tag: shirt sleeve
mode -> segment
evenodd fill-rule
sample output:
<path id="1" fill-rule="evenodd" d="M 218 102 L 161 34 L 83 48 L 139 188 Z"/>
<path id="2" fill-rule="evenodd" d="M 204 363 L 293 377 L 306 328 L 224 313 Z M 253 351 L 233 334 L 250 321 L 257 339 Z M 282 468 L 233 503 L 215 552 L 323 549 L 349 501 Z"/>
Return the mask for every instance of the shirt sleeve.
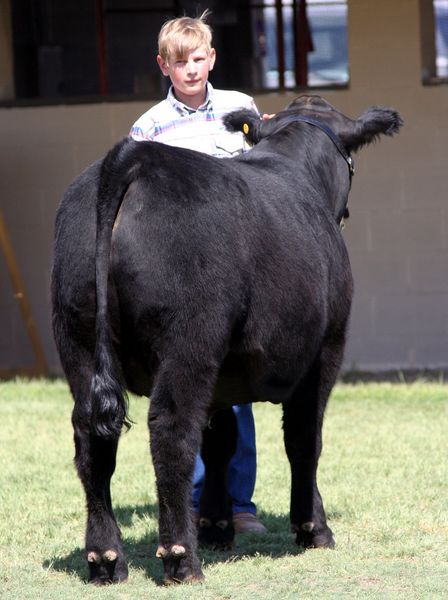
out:
<path id="1" fill-rule="evenodd" d="M 130 131 L 129 136 L 136 141 L 154 141 L 155 131 L 156 130 L 155 123 L 153 119 L 147 119 L 143 123 L 141 118 L 132 126 Z"/>
<path id="2" fill-rule="evenodd" d="M 257 106 L 256 105 L 254 99 L 249 97 L 249 103 L 248 108 L 255 111 L 260 117 L 260 113 Z"/>

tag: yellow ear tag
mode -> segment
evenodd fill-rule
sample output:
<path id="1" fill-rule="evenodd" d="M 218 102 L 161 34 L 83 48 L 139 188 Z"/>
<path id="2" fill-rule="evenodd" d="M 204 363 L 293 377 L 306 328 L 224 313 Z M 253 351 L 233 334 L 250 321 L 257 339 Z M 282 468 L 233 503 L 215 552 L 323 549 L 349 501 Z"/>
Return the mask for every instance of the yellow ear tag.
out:
<path id="1" fill-rule="evenodd" d="M 246 134 L 246 136 L 249 132 L 249 125 L 246 123 L 244 123 L 243 126 L 242 131 L 243 129 L 244 134 Z"/>

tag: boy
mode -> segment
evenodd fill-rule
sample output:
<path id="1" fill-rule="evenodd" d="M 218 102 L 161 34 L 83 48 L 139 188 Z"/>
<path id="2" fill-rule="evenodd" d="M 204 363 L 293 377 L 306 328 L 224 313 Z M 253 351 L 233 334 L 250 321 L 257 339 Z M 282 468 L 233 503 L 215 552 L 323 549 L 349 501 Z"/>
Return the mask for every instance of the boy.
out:
<path id="1" fill-rule="evenodd" d="M 229 157 L 250 150 L 243 135 L 226 131 L 222 121 L 225 114 L 240 108 L 256 109 L 253 99 L 245 94 L 235 91 L 215 90 L 208 81 L 208 76 L 215 63 L 216 53 L 212 45 L 212 33 L 205 21 L 209 11 L 205 11 L 199 18 L 180 17 L 166 22 L 161 29 L 158 40 L 159 50 L 157 61 L 163 75 L 168 76 L 172 83 L 167 98 L 144 113 L 131 128 L 130 136 L 137 141 L 149 140 L 199 151 L 221 158 Z M 256 516 L 256 508 L 252 500 L 256 476 L 255 428 L 251 404 L 233 407 L 238 423 L 238 438 L 236 452 L 229 466 L 228 486 L 233 502 L 233 519 L 236 533 L 255 532 L 265 533 L 266 529 Z M 204 475 L 204 467 L 199 455 L 196 461 L 193 485 L 193 511 L 198 514 Z"/>
<path id="2" fill-rule="evenodd" d="M 231 133 L 226 131 L 222 122 L 223 116 L 233 110 L 243 108 L 256 109 L 253 99 L 245 94 L 234 91 L 215 90 L 208 81 L 208 75 L 215 63 L 216 52 L 211 46 L 211 31 L 205 20 L 207 11 L 197 19 L 185 17 L 174 19 L 165 23 L 159 34 L 159 53 L 157 60 L 162 73 L 170 78 L 172 83 L 166 99 L 150 109 L 139 118 L 132 128 L 130 134 L 136 141 L 144 140 L 159 141 L 170 145 L 193 149 L 218 157 L 226 157 L 246 151 L 250 148 L 244 140 L 242 133 Z"/>

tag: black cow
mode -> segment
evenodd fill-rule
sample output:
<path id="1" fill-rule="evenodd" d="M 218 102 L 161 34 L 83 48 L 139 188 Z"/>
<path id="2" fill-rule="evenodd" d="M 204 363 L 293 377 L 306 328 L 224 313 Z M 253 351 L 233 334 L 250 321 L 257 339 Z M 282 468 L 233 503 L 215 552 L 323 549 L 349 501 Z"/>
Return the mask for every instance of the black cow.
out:
<path id="1" fill-rule="evenodd" d="M 246 110 L 227 116 L 227 128 L 242 131 L 255 146 L 249 153 L 232 159 L 218 159 L 186 149 L 125 139 L 77 178 L 67 191 L 57 215 L 52 287 L 54 332 L 61 359 L 75 401 L 73 417 L 77 469 L 85 489 L 87 504 L 86 554 L 92 583 L 124 581 L 128 572 L 109 491 L 121 426 L 129 424 L 125 389 L 151 397 L 149 416 L 150 443 L 159 499 L 159 555 L 163 560 L 166 582 L 202 579 L 196 539 L 211 546 L 230 546 L 234 533 L 225 480 L 227 465 L 235 445 L 236 425 L 230 405 L 265 400 L 282 404 L 285 447 L 291 466 L 291 526 L 304 547 L 330 547 L 334 544 L 316 482 L 324 410 L 341 364 L 352 295 L 352 279 L 348 255 L 339 227 L 345 213 L 352 174 L 351 153 L 382 134 L 393 135 L 403 123 L 394 109 L 372 107 L 356 120 L 349 119 L 317 95 L 297 98 L 268 122 Z M 198 534 L 191 515 L 190 501 L 193 464 L 201 442 L 206 474 Z"/>

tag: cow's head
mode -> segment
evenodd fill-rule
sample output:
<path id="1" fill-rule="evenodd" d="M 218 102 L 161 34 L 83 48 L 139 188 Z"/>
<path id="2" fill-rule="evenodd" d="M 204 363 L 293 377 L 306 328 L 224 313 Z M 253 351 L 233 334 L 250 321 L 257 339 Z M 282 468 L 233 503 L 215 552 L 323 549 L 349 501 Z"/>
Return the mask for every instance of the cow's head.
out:
<path id="1" fill-rule="evenodd" d="M 337 179 L 332 176 L 334 195 L 331 201 L 335 217 L 339 223 L 349 213 L 346 208 L 353 166 L 350 154 L 365 145 L 375 141 L 381 134 L 390 136 L 398 132 L 403 122 L 398 112 L 391 108 L 372 106 L 357 119 L 353 120 L 341 113 L 320 96 L 310 95 L 299 96 L 272 118 L 267 120 L 261 120 L 255 112 L 247 110 L 236 111 L 226 116 L 224 120 L 226 127 L 232 131 L 242 131 L 248 141 L 252 144 L 256 144 L 265 139 L 278 139 L 281 144 L 286 134 L 292 133 L 295 124 L 306 122 L 321 129 L 331 141 L 348 163 L 350 176 L 348 181 L 345 173 L 346 185 L 334 185 Z M 328 152 L 322 147 L 320 158 L 316 153 L 317 160 L 322 160 L 322 155 L 328 157 Z"/>
<path id="2" fill-rule="evenodd" d="M 271 119 L 261 120 L 254 112 L 247 110 L 236 111 L 226 116 L 225 123 L 228 129 L 234 131 L 243 131 L 247 139 L 251 144 L 255 144 L 265 138 L 273 135 L 294 122 L 294 116 L 307 116 L 321 122 L 327 126 L 338 136 L 348 153 L 356 151 L 364 145 L 371 143 L 382 134 L 390 136 L 398 132 L 403 123 L 401 117 L 397 111 L 391 108 L 375 106 L 371 107 L 354 120 L 341 113 L 322 97 L 315 95 L 304 95 L 295 99 Z"/>

